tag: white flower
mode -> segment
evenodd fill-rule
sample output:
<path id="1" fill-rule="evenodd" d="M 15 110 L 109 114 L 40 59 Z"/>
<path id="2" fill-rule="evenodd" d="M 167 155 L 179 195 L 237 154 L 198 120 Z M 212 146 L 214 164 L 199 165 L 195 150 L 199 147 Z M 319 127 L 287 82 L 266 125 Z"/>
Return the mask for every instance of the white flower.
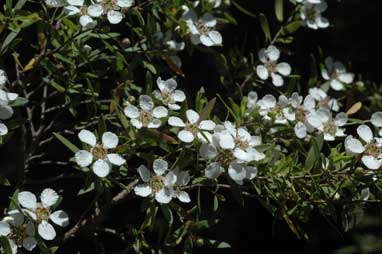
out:
<path id="1" fill-rule="evenodd" d="M 381 136 L 382 138 L 382 112 L 376 112 L 372 114 L 371 118 L 371 122 L 375 127 L 380 128 L 379 131 L 379 136 Z"/>
<path id="2" fill-rule="evenodd" d="M 319 107 L 326 108 L 327 108 L 333 111 L 338 112 L 339 110 L 339 105 L 337 100 L 333 98 L 330 98 L 325 91 L 320 88 L 316 87 L 309 89 L 309 95 L 311 95 L 318 103 Z"/>
<path id="3" fill-rule="evenodd" d="M 289 121 L 296 121 L 294 128 L 295 135 L 299 138 L 302 139 L 306 137 L 308 133 L 314 132 L 314 127 L 309 123 L 308 118 L 315 110 L 316 104 L 314 98 L 310 95 L 306 96 L 303 100 L 303 97 L 298 95 L 297 93 L 293 93 L 290 99 L 290 104 L 293 110 L 293 114 L 287 113 L 290 112 L 285 110 L 284 114 Z M 319 123 L 316 124 L 319 125 Z"/>
<path id="4" fill-rule="evenodd" d="M 110 24 L 117 24 L 121 22 L 123 18 L 121 11 L 122 8 L 127 8 L 131 7 L 134 3 L 134 0 L 97 0 L 95 4 L 90 5 L 88 9 L 88 14 L 93 17 L 98 17 L 104 14 L 106 14 L 108 20 Z"/>
<path id="5" fill-rule="evenodd" d="M 7 134 L 8 133 L 8 129 L 6 125 L 0 122 L 0 136 L 3 136 Z"/>
<path id="6" fill-rule="evenodd" d="M 304 2 L 303 6 L 301 7 L 300 14 L 302 21 L 304 21 L 305 25 L 312 29 L 326 28 L 329 26 L 329 22 L 326 18 L 322 17 L 321 13 L 322 13 L 327 9 L 327 5 L 325 1 L 323 0 L 321 1 L 322 2 L 317 4 L 309 2 Z"/>
<path id="7" fill-rule="evenodd" d="M 177 88 L 177 84 L 175 80 L 173 79 L 163 80 L 159 77 L 158 76 L 157 83 L 159 90 L 154 90 L 153 94 L 156 98 L 173 110 L 178 110 L 182 107 L 175 103 L 179 102 L 183 102 L 186 98 L 184 92 L 175 88 Z"/>
<path id="8" fill-rule="evenodd" d="M 258 96 L 256 92 L 255 91 L 251 91 L 248 93 L 247 100 L 247 108 L 250 109 L 256 108 L 258 106 L 257 104 Z"/>
<path id="9" fill-rule="evenodd" d="M 65 0 L 44 0 L 45 2 L 48 6 L 49 7 L 53 7 L 55 8 L 65 6 L 66 4 Z"/>
<path id="10" fill-rule="evenodd" d="M 92 169 L 95 174 L 100 177 L 106 177 L 110 173 L 112 166 L 111 164 L 118 166 L 120 166 L 125 163 L 125 159 L 122 158 L 119 154 L 108 151 L 116 148 L 119 142 L 118 136 L 111 132 L 107 132 L 103 133 L 102 138 L 102 144 L 97 143 L 96 137 L 93 133 L 89 131 L 84 129 L 79 132 L 78 136 L 81 141 L 91 146 L 90 151 L 82 150 L 78 151 L 75 155 L 75 159 L 78 165 L 82 167 L 86 167 L 92 164 Z"/>
<path id="11" fill-rule="evenodd" d="M 0 120 L 4 120 L 8 119 L 12 116 L 14 112 L 12 108 L 9 104 L 16 100 L 18 97 L 19 96 L 15 93 L 6 92 L 5 90 L 0 89 Z"/>
<path id="12" fill-rule="evenodd" d="M 198 113 L 192 110 L 187 110 L 186 112 L 187 120 L 186 124 L 181 118 L 177 117 L 173 117 L 173 116 L 168 119 L 168 124 L 172 126 L 185 128 L 178 133 L 178 138 L 185 143 L 189 143 L 193 141 L 197 137 L 203 141 L 207 141 L 204 136 L 210 136 L 206 131 L 212 131 L 216 125 L 213 121 L 209 120 L 204 120 L 200 121 L 200 117 Z"/>
<path id="13" fill-rule="evenodd" d="M 255 161 L 259 161 L 265 158 L 265 154 L 257 151 L 255 147 L 261 144 L 261 138 L 257 136 L 251 136 L 245 128 L 241 127 L 237 128 L 230 122 L 225 122 L 224 125 L 217 125 L 212 138 L 212 144 L 208 143 L 203 143 L 200 149 L 200 153 L 202 157 L 208 160 L 216 160 L 208 164 L 205 170 L 205 175 L 211 179 L 216 179 L 224 170 L 226 168 L 230 177 L 238 184 L 243 184 L 243 179 L 253 179 L 257 173 L 257 168 L 247 164 Z"/>
<path id="14" fill-rule="evenodd" d="M 272 79 L 272 83 L 277 87 L 283 86 L 284 82 L 282 76 L 288 76 L 291 72 L 291 68 L 289 64 L 285 62 L 276 63 L 280 56 L 280 52 L 275 46 L 271 45 L 266 49 L 261 49 L 258 53 L 259 58 L 262 63 L 256 67 L 256 72 L 260 79 L 267 80 L 270 76 Z"/>
<path id="15" fill-rule="evenodd" d="M 36 246 L 37 242 L 34 236 L 35 234 L 35 230 L 34 226 L 32 222 L 25 222 L 24 215 L 20 211 L 16 210 L 12 210 L 8 212 L 8 216 L 4 217 L 2 221 L 0 221 L 0 236 L 5 236 L 8 240 L 13 254 L 19 253 L 17 249 L 22 247 L 28 251 L 32 251 Z"/>
<path id="16" fill-rule="evenodd" d="M 156 159 L 153 163 L 153 169 L 156 174 L 151 174 L 149 170 L 143 164 L 138 168 L 138 172 L 140 176 L 144 183 L 135 186 L 134 191 L 136 195 L 144 197 L 150 196 L 154 196 L 157 202 L 162 203 L 169 203 L 174 195 L 173 191 L 173 187 L 177 181 L 177 176 L 171 171 L 164 175 L 168 170 L 168 163 L 161 159 Z"/>
<path id="17" fill-rule="evenodd" d="M 342 63 L 337 61 L 334 62 L 332 57 L 327 57 L 325 60 L 325 67 L 327 67 L 321 70 L 322 77 L 326 80 L 330 82 L 330 84 L 331 88 L 337 91 L 343 90 L 345 88 L 343 84 L 348 84 L 352 83 L 354 78 L 354 74 L 346 72 L 346 69 Z"/>
<path id="18" fill-rule="evenodd" d="M 187 7 L 183 6 L 185 13 L 183 14 L 183 18 L 186 22 L 189 31 L 191 35 L 191 42 L 195 45 L 202 44 L 208 47 L 213 46 L 217 46 L 222 44 L 222 36 L 218 31 L 214 30 L 217 23 L 217 20 L 213 16 L 213 15 L 209 13 L 205 13 L 202 18 L 198 18 L 195 12 Z"/>
<path id="19" fill-rule="evenodd" d="M 132 105 L 126 106 L 124 110 L 124 114 L 131 119 L 131 124 L 138 129 L 141 129 L 142 127 L 153 128 L 159 128 L 161 124 L 160 118 L 166 117 L 168 115 L 168 111 L 164 106 L 159 106 L 154 108 L 154 103 L 151 97 L 147 95 L 141 95 L 139 98 L 140 109 Z"/>
<path id="20" fill-rule="evenodd" d="M 88 7 L 84 2 L 84 0 L 65 0 L 67 1 L 69 5 L 64 8 L 63 11 L 69 15 L 75 15 L 80 14 L 80 18 L 79 21 L 81 25 L 84 29 L 90 29 L 94 28 L 97 24 L 97 21 L 93 20 L 92 15 L 92 8 L 90 8 L 90 12 L 88 11 Z"/>
<path id="21" fill-rule="evenodd" d="M 372 131 L 367 125 L 360 125 L 357 129 L 358 136 L 364 141 L 363 145 L 359 139 L 353 138 L 350 134 L 345 140 L 345 148 L 348 154 L 363 154 L 361 159 L 363 163 L 366 167 L 370 169 L 375 170 L 380 168 L 382 164 L 382 138 L 374 138 Z"/>
<path id="22" fill-rule="evenodd" d="M 66 227 L 69 223 L 69 218 L 67 214 L 62 210 L 52 211 L 51 207 L 55 205 L 60 197 L 53 189 L 47 188 L 42 191 L 40 198 L 41 202 L 37 202 L 37 198 L 33 193 L 26 191 L 20 192 L 18 195 L 18 201 L 19 203 L 33 220 L 37 222 L 38 226 L 38 232 L 41 237 L 46 240 L 52 240 L 56 237 L 56 232 L 53 226 L 49 223 L 49 219 L 50 220 L 57 225 L 62 227 Z"/>
<path id="23" fill-rule="evenodd" d="M 287 122 L 287 118 L 291 113 L 291 108 L 289 107 L 289 103 L 288 98 L 283 95 L 279 96 L 278 102 L 276 99 L 273 95 L 268 94 L 258 101 L 257 104 L 259 107 L 259 114 L 266 120 L 270 120 L 272 119 L 270 115 L 268 114 L 274 115 L 275 119 L 275 123 L 280 124 L 286 124 Z"/>
<path id="24" fill-rule="evenodd" d="M 307 121 L 313 126 L 320 132 L 324 134 L 324 140 L 329 141 L 334 141 L 336 137 L 342 137 L 346 136 L 345 131 L 342 127 L 347 123 L 348 118 L 346 113 L 341 112 L 336 115 L 335 119 L 332 119 L 332 114 L 328 109 L 324 108 L 320 108 L 314 113 L 309 115 Z"/>
<path id="25" fill-rule="evenodd" d="M 5 85 L 7 81 L 7 76 L 4 70 L 0 69 L 0 89 L 3 88 L 4 84 Z"/>
<path id="26" fill-rule="evenodd" d="M 173 197 L 177 198 L 179 200 L 184 203 L 188 203 L 191 201 L 190 197 L 188 193 L 182 190 L 182 187 L 186 186 L 189 182 L 190 180 L 190 176 L 188 172 L 189 171 L 184 171 L 174 170 L 173 173 L 175 174 L 176 178 L 177 179 L 175 184 L 173 186 Z"/>

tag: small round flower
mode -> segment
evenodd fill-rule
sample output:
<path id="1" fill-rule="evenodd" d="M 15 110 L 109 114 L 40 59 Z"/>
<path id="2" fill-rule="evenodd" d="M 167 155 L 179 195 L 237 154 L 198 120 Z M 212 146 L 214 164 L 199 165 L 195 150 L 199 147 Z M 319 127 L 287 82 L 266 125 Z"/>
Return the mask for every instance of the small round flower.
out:
<path id="1" fill-rule="evenodd" d="M 182 107 L 175 103 L 182 102 L 186 99 L 186 97 L 183 91 L 176 89 L 177 85 L 176 81 L 173 79 L 163 80 L 159 77 L 158 76 L 157 83 L 159 90 L 154 90 L 153 95 L 165 105 L 167 105 L 170 109 L 174 110 L 178 110 Z"/>
<path id="2" fill-rule="evenodd" d="M 153 169 L 155 174 L 150 173 L 146 166 L 142 165 L 138 168 L 138 172 L 140 176 L 144 183 L 142 184 L 138 184 L 134 189 L 135 194 L 143 197 L 154 196 L 157 202 L 166 204 L 170 202 L 174 194 L 173 191 L 173 187 L 177 181 L 177 177 L 171 170 L 165 175 L 168 170 L 168 163 L 161 159 L 156 159 L 153 163 Z"/>
<path id="3" fill-rule="evenodd" d="M 14 112 L 12 108 L 9 104 L 16 100 L 18 98 L 18 94 L 14 93 L 7 92 L 4 90 L 0 89 L 0 120 L 6 120 L 10 118 L 13 114 Z"/>
<path id="4" fill-rule="evenodd" d="M 186 112 L 187 120 L 186 124 L 181 118 L 177 117 L 173 117 L 173 116 L 168 119 L 168 124 L 172 126 L 185 128 L 178 133 L 178 138 L 185 143 L 189 143 L 193 141 L 197 137 L 205 142 L 205 136 L 211 135 L 206 131 L 212 131 L 216 125 L 213 121 L 209 120 L 202 120 L 202 122 L 198 113 L 192 110 L 187 110 Z"/>
<path id="5" fill-rule="evenodd" d="M 131 7 L 134 3 L 134 0 L 96 0 L 97 3 L 95 4 L 90 5 L 88 11 L 90 16 L 94 17 L 98 17 L 104 14 L 106 14 L 108 20 L 110 24 L 117 24 L 121 22 L 123 18 L 121 11 L 122 8 L 127 8 Z"/>
<path id="6" fill-rule="evenodd" d="M 361 125 L 357 128 L 357 132 L 359 136 L 364 142 L 364 144 L 359 140 L 350 135 L 345 140 L 345 148 L 348 154 L 358 154 L 363 155 L 361 159 L 364 165 L 369 169 L 375 170 L 380 168 L 382 164 L 382 138 L 374 138 L 372 131 L 367 125 Z"/>
<path id="7" fill-rule="evenodd" d="M 320 132 L 324 134 L 324 140 L 329 141 L 334 141 L 336 137 L 342 137 L 346 136 L 345 131 L 342 127 L 347 123 L 348 118 L 346 113 L 341 112 L 336 115 L 335 119 L 332 119 L 332 114 L 328 109 L 322 108 L 309 115 L 307 121 Z"/>
<path id="8" fill-rule="evenodd" d="M 81 141 L 91 146 L 90 151 L 82 150 L 78 151 L 75 155 L 75 159 L 77 163 L 80 167 L 86 167 L 92 164 L 92 169 L 95 174 L 100 177 L 105 177 L 111 172 L 112 165 L 120 166 L 127 161 L 118 154 L 109 151 L 115 149 L 118 145 L 119 141 L 118 136 L 111 132 L 107 132 L 103 133 L 102 138 L 102 144 L 98 144 L 96 137 L 93 133 L 87 130 L 81 130 L 78 136 Z"/>
<path id="9" fill-rule="evenodd" d="M 84 0 L 67 0 L 67 1 L 69 5 L 65 7 L 64 7 L 63 11 L 69 15 L 71 15 L 70 16 L 79 14 L 80 16 L 79 22 L 84 29 L 90 29 L 94 28 L 97 24 L 97 21 L 93 20 L 92 15 L 92 8 L 89 9 L 87 5 L 84 2 Z"/>
<path id="10" fill-rule="evenodd" d="M 375 127 L 380 128 L 379 131 L 379 136 L 381 136 L 382 138 L 382 112 L 376 112 L 372 114 L 371 118 L 371 122 Z"/>
<path id="11" fill-rule="evenodd" d="M 257 107 L 258 95 L 255 91 L 251 91 L 248 93 L 247 100 L 247 108 L 249 109 L 253 109 Z"/>
<path id="12" fill-rule="evenodd" d="M 159 106 L 154 108 L 154 103 L 151 97 L 147 95 L 140 95 L 139 100 L 140 110 L 135 106 L 130 104 L 126 106 L 124 110 L 124 114 L 131 119 L 131 124 L 138 129 L 141 129 L 142 127 L 153 128 L 159 128 L 162 123 L 160 119 L 168 115 L 168 111 L 164 106 Z"/>
<path id="13" fill-rule="evenodd" d="M 33 193 L 26 191 L 20 192 L 18 195 L 18 201 L 21 206 L 24 210 L 38 225 L 38 232 L 41 237 L 46 240 L 52 240 L 56 237 L 56 232 L 53 226 L 49 223 L 49 219 L 50 220 L 57 225 L 62 227 L 66 227 L 69 223 L 69 218 L 67 214 L 62 210 L 58 210 L 53 212 L 51 208 L 53 206 L 58 202 L 59 196 L 53 189 L 47 188 L 42 191 L 40 198 L 41 202 L 37 202 L 37 198 Z"/>
<path id="14" fill-rule="evenodd" d="M 182 190 L 182 187 L 187 186 L 190 180 L 190 176 L 188 172 L 189 171 L 184 171 L 174 170 L 173 173 L 175 174 L 176 178 L 176 182 L 173 186 L 173 197 L 184 203 L 188 203 L 191 202 L 190 196 L 189 195 L 186 191 Z"/>
<path id="15" fill-rule="evenodd" d="M 322 68 L 321 72 L 322 76 L 325 80 L 329 81 L 330 83 L 331 88 L 337 91 L 343 90 L 345 88 L 344 84 L 348 84 L 352 83 L 354 78 L 354 74 L 350 73 L 347 72 L 346 69 L 342 63 L 338 61 L 334 62 L 332 57 L 327 57 L 325 60 L 325 68 Z"/>
<path id="16" fill-rule="evenodd" d="M 276 63 L 280 56 L 280 52 L 275 46 L 271 45 L 266 49 L 261 49 L 258 54 L 260 60 L 263 64 L 256 66 L 256 72 L 260 79 L 267 80 L 270 76 L 272 79 L 272 83 L 277 87 L 283 86 L 284 82 L 282 76 L 288 76 L 291 72 L 291 68 L 289 64 L 285 62 Z"/>
<path id="17" fill-rule="evenodd" d="M 320 88 L 316 87 L 309 89 L 309 95 L 313 97 L 318 103 L 318 106 L 322 108 L 327 108 L 330 110 L 337 112 L 339 111 L 339 104 L 337 100 L 328 96 L 327 93 Z"/>
<path id="18" fill-rule="evenodd" d="M 20 211 L 16 210 L 11 210 L 6 217 L 5 216 L 1 222 L 0 220 L 0 236 L 6 237 L 9 242 L 12 252 L 14 254 L 18 253 L 18 248 L 22 247 L 28 251 L 32 251 L 36 246 L 37 242 L 34 236 L 35 234 L 35 230 L 34 226 L 32 222 L 26 222 L 24 215 Z"/>
<path id="19" fill-rule="evenodd" d="M 301 6 L 300 15 L 300 16 L 303 22 L 304 20 L 305 25 L 312 29 L 327 28 L 329 25 L 329 21 L 321 15 L 327 8 L 327 3 L 323 0 L 320 1 L 322 2 L 318 3 L 311 3 L 311 1 L 304 2 L 302 8 Z"/>
<path id="20" fill-rule="evenodd" d="M 202 18 L 199 19 L 194 11 L 185 6 L 183 6 L 185 13 L 183 14 L 183 18 L 186 22 L 189 32 L 191 35 L 191 42 L 195 45 L 202 44 L 208 47 L 213 46 L 218 46 L 222 44 L 222 36 L 218 31 L 214 30 L 217 23 L 217 20 L 213 16 L 213 15 L 209 13 L 205 13 Z"/>

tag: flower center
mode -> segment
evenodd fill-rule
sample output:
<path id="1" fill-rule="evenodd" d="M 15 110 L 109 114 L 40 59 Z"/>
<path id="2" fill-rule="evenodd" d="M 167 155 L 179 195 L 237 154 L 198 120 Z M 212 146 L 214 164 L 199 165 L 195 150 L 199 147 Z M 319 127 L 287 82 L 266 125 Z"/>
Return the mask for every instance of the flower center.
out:
<path id="1" fill-rule="evenodd" d="M 313 5 L 313 7 L 306 9 L 306 16 L 308 20 L 315 20 L 318 14 L 316 9 L 314 7 Z"/>
<path id="2" fill-rule="evenodd" d="M 150 185 L 153 191 L 156 192 L 157 192 L 165 187 L 164 180 L 166 179 L 162 176 L 161 176 L 155 175 L 157 176 L 153 176 L 150 180 Z"/>
<path id="3" fill-rule="evenodd" d="M 249 148 L 249 143 L 246 141 L 242 140 L 239 138 L 238 137 L 235 141 L 236 148 L 237 147 L 238 147 L 244 150 L 248 148 Z"/>
<path id="4" fill-rule="evenodd" d="M 97 145 L 91 149 L 91 152 L 93 156 L 96 160 L 101 159 L 105 159 L 107 155 L 107 149 L 104 147 L 100 145 Z"/>
<path id="5" fill-rule="evenodd" d="M 234 154 L 233 154 L 232 150 L 223 150 L 217 157 L 217 161 L 223 166 L 229 166 L 229 165 L 235 158 Z"/>
<path id="6" fill-rule="evenodd" d="M 197 125 L 189 123 L 187 123 L 185 129 L 186 130 L 190 132 L 195 135 L 196 135 L 199 129 Z"/>
<path id="7" fill-rule="evenodd" d="M 211 28 L 206 26 L 200 21 L 199 21 L 195 24 L 201 34 L 205 34 L 204 35 L 211 31 Z"/>
<path id="8" fill-rule="evenodd" d="M 367 155 L 372 156 L 376 158 L 380 157 L 382 152 L 382 147 L 381 147 L 374 143 L 369 143 L 371 144 L 367 144 L 365 148 L 365 152 L 363 152 Z"/>
<path id="9" fill-rule="evenodd" d="M 111 10 L 115 10 L 116 11 L 120 10 L 120 8 L 117 4 L 117 0 L 103 0 L 102 4 L 105 12 L 107 12 Z"/>
<path id="10" fill-rule="evenodd" d="M 35 212 L 37 217 L 37 221 L 39 222 L 43 221 L 47 221 L 49 220 L 50 212 L 49 208 L 48 207 L 44 207 L 40 204 L 36 209 Z"/>
<path id="11" fill-rule="evenodd" d="M 153 117 L 152 113 L 153 112 L 147 111 L 142 110 L 140 113 L 139 117 L 139 121 L 143 124 L 143 126 L 147 127 L 149 123 L 151 123 L 153 119 Z"/>
<path id="12" fill-rule="evenodd" d="M 275 73 L 276 71 L 277 66 L 277 62 L 275 61 L 270 61 L 266 63 L 265 66 L 270 73 Z"/>
<path id="13" fill-rule="evenodd" d="M 336 136 L 337 128 L 337 127 L 333 121 L 328 121 L 330 122 L 327 122 L 323 124 L 323 128 L 324 132 L 330 134 L 330 135 L 335 137 Z"/>

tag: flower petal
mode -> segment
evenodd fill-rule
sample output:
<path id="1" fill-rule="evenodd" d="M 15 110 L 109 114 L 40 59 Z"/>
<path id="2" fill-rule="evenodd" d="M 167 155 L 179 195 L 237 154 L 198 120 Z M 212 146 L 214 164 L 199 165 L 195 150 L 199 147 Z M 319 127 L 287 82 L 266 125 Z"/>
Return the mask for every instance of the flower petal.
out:
<path id="1" fill-rule="evenodd" d="M 117 24 L 121 22 L 123 18 L 123 15 L 118 11 L 110 10 L 109 12 L 108 10 L 107 17 L 108 19 L 111 24 Z"/>
<path id="2" fill-rule="evenodd" d="M 216 128 L 216 124 L 211 120 L 205 120 L 201 121 L 199 125 L 199 129 L 211 131 L 214 130 L 215 126 Z"/>
<path id="3" fill-rule="evenodd" d="M 127 8 L 130 7 L 134 4 L 134 0 L 117 0 L 117 5 L 121 7 Z"/>
<path id="4" fill-rule="evenodd" d="M 151 111 L 154 107 L 154 103 L 151 97 L 147 95 L 141 95 L 139 98 L 139 104 L 142 109 L 146 111 Z"/>
<path id="5" fill-rule="evenodd" d="M 277 64 L 276 68 L 277 72 L 285 76 L 290 75 L 291 71 L 291 67 L 288 63 L 284 62 Z"/>
<path id="6" fill-rule="evenodd" d="M 264 80 L 268 79 L 269 75 L 267 68 L 263 65 L 258 65 L 256 68 L 256 72 L 260 79 Z"/>
<path id="7" fill-rule="evenodd" d="M 144 182 L 149 182 L 151 177 L 150 171 L 148 170 L 146 166 L 142 165 L 140 166 L 139 166 L 137 170 L 141 178 Z"/>
<path id="8" fill-rule="evenodd" d="M 68 226 L 69 222 L 69 217 L 67 213 L 62 210 L 58 210 L 58 211 L 53 212 L 49 217 L 55 224 L 59 226 L 64 227 Z"/>
<path id="9" fill-rule="evenodd" d="M 187 110 L 186 113 L 187 118 L 190 123 L 193 124 L 197 123 L 199 121 L 200 117 L 198 113 L 193 110 Z"/>
<path id="10" fill-rule="evenodd" d="M 138 118 L 139 116 L 139 112 L 138 108 L 132 105 L 129 105 L 124 108 L 124 113 L 127 117 L 132 118 Z"/>
<path id="11" fill-rule="evenodd" d="M 376 170 L 380 168 L 381 166 L 382 160 L 369 155 L 365 155 L 362 157 L 362 161 L 364 165 L 368 168 L 372 170 Z"/>
<path id="12" fill-rule="evenodd" d="M 180 191 L 176 193 L 176 197 L 182 202 L 184 203 L 188 203 L 192 201 L 191 200 L 190 197 L 188 193 L 184 191 Z"/>
<path id="13" fill-rule="evenodd" d="M 9 224 L 3 221 L 0 221 L 0 236 L 6 236 L 10 234 L 11 233 L 11 229 Z"/>
<path id="14" fill-rule="evenodd" d="M 168 111 L 165 107 L 161 106 L 160 106 L 153 108 L 153 116 L 156 118 L 162 118 L 167 116 L 168 115 Z"/>
<path id="15" fill-rule="evenodd" d="M 371 119 L 371 123 L 376 127 L 380 127 L 378 128 L 382 127 L 382 112 L 376 112 L 372 114 Z"/>
<path id="16" fill-rule="evenodd" d="M 41 237 L 45 240 L 52 240 L 55 238 L 56 234 L 56 232 L 52 225 L 46 221 L 42 221 L 38 226 L 38 232 Z"/>
<path id="17" fill-rule="evenodd" d="M 200 148 L 200 153 L 202 157 L 209 160 L 215 158 L 217 155 L 217 150 L 215 146 L 211 144 L 205 143 L 203 143 Z"/>
<path id="18" fill-rule="evenodd" d="M 75 153 L 75 159 L 77 164 L 81 167 L 85 167 L 89 166 L 92 163 L 93 159 L 93 155 L 89 152 L 84 150 L 81 150 Z"/>
<path id="19" fill-rule="evenodd" d="M 191 132 L 186 130 L 183 130 L 179 132 L 178 135 L 177 135 L 180 140 L 186 143 L 191 143 L 195 138 L 195 137 Z"/>
<path id="20" fill-rule="evenodd" d="M 205 172 L 206 177 L 210 179 L 214 179 L 218 178 L 220 174 L 224 171 L 219 162 L 213 162 L 206 167 Z"/>
<path id="21" fill-rule="evenodd" d="M 345 140 L 345 148 L 348 153 L 353 154 L 359 154 L 363 153 L 365 149 L 361 142 L 357 139 L 356 139 L 351 136 L 347 136 Z"/>
<path id="22" fill-rule="evenodd" d="M 164 188 L 155 193 L 155 198 L 157 202 L 161 203 L 166 204 L 170 202 L 172 198 L 172 194 L 170 190 L 166 188 Z"/>
<path id="23" fill-rule="evenodd" d="M 104 10 L 101 4 L 91 4 L 87 9 L 88 15 L 92 17 L 98 17 L 102 15 L 104 11 Z"/>
<path id="24" fill-rule="evenodd" d="M 102 178 L 107 176 L 110 172 L 111 168 L 111 165 L 106 161 L 102 159 L 98 159 L 93 165 L 92 168 L 93 172 L 98 176 Z"/>
<path id="25" fill-rule="evenodd" d="M 373 133 L 369 126 L 362 124 L 364 125 L 360 125 L 357 129 L 357 132 L 358 134 L 365 142 L 370 143 L 373 139 Z"/>
<path id="26" fill-rule="evenodd" d="M 18 201 L 21 206 L 29 209 L 33 210 L 36 208 L 37 204 L 37 200 L 36 196 L 32 193 L 27 191 L 23 191 L 18 194 Z"/>
<path id="27" fill-rule="evenodd" d="M 134 191 L 136 195 L 144 197 L 146 197 L 152 194 L 152 188 L 148 185 L 150 184 L 144 183 L 146 184 L 139 184 L 134 187 Z"/>
<path id="28" fill-rule="evenodd" d="M 102 136 L 102 144 L 108 149 L 113 149 L 117 147 L 119 141 L 118 136 L 111 132 L 104 132 Z"/>
<path id="29" fill-rule="evenodd" d="M 177 127 L 184 127 L 186 126 L 182 119 L 178 117 L 171 116 L 170 118 L 169 116 L 168 123 L 169 125 Z"/>
<path id="30" fill-rule="evenodd" d="M 120 166 L 126 162 L 126 161 L 123 157 L 116 153 L 110 153 L 112 154 L 108 154 L 107 157 L 110 163 L 111 163 L 117 166 Z"/>
<path id="31" fill-rule="evenodd" d="M 284 82 L 282 76 L 274 73 L 271 73 L 272 81 L 273 85 L 277 87 L 283 86 Z"/>
<path id="32" fill-rule="evenodd" d="M 154 159 L 153 165 L 153 169 L 157 176 L 158 175 L 163 175 L 168 169 L 168 165 L 167 161 L 166 161 L 162 159 L 156 159 L 155 161 Z"/>
<path id="33" fill-rule="evenodd" d="M 84 129 L 79 132 L 78 136 L 81 141 L 88 144 L 93 147 L 96 145 L 96 136 L 91 132 L 85 129 Z"/>
<path id="34" fill-rule="evenodd" d="M 56 204 L 59 198 L 59 196 L 57 193 L 57 192 L 50 188 L 47 188 L 43 190 L 40 196 L 40 198 L 44 207 L 50 207 Z"/>

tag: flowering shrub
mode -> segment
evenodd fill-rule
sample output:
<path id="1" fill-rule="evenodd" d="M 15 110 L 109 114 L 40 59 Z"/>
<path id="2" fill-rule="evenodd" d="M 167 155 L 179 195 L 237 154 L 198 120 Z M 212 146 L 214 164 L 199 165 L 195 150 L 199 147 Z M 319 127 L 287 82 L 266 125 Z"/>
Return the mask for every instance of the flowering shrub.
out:
<path id="1" fill-rule="evenodd" d="M 290 46 L 297 31 L 325 29 L 335 26 L 325 12 L 330 6 L 323 0 L 275 0 L 275 12 L 266 15 L 248 10 L 233 0 L 170 0 L 166 1 L 130 0 L 40 0 L 6 0 L 0 15 L 0 132 L 1 152 L 13 160 L 11 168 L 0 173 L 0 182 L 7 190 L 1 196 L 8 197 L 9 204 L 1 204 L 0 238 L 2 253 L 57 253 L 84 232 L 102 243 L 101 233 L 108 232 L 123 243 L 119 253 L 192 253 L 196 247 L 229 248 L 230 244 L 221 239 L 206 236 L 203 232 L 218 223 L 217 214 L 229 195 L 242 205 L 253 200 L 260 203 L 277 219 L 284 220 L 297 238 L 309 238 L 303 226 L 317 210 L 323 217 L 351 219 L 353 208 L 362 209 L 365 203 L 376 201 L 379 196 L 382 161 L 382 112 L 369 101 L 357 101 L 356 93 L 365 92 L 361 78 L 350 72 L 352 68 L 322 53 L 313 62 L 314 75 L 306 77 L 294 66 Z M 225 47 L 225 28 L 239 25 L 234 13 L 251 17 L 263 32 L 255 35 L 262 45 L 246 45 L 246 51 Z M 197 56 L 202 53 L 213 57 L 218 71 L 219 92 L 209 83 L 186 85 L 188 76 L 183 59 L 192 60 L 192 64 L 206 66 Z M 277 19 L 277 30 L 271 28 L 268 19 Z M 113 218 L 112 211 L 124 209 Z M 350 224 L 337 225 L 348 229 Z M 338 206 L 344 212 L 338 215 Z M 34 193 L 42 192 L 38 199 Z M 114 219 L 118 225 L 108 223 Z"/>

